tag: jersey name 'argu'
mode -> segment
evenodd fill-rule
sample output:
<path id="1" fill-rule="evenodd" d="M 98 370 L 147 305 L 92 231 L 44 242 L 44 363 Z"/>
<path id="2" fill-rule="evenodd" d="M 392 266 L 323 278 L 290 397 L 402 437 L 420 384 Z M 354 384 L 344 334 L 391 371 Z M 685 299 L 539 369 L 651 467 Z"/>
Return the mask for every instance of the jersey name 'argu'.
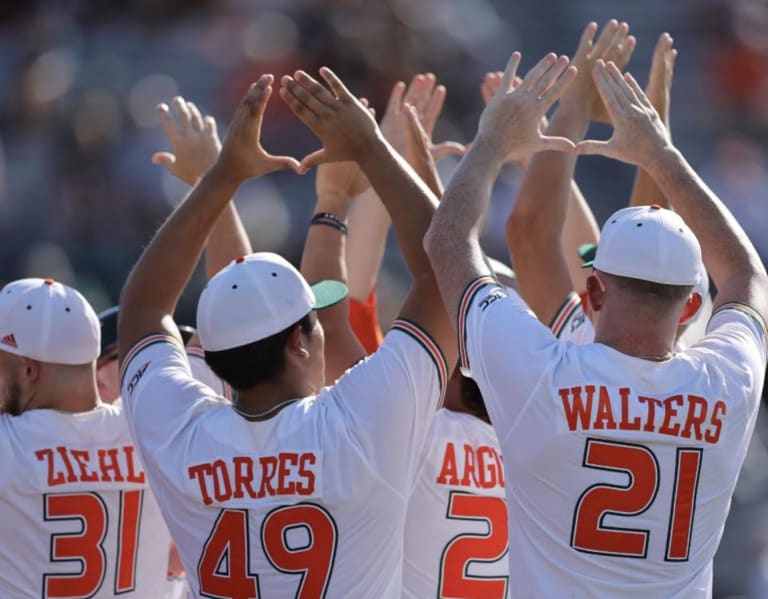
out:
<path id="1" fill-rule="evenodd" d="M 255 458 L 248 456 L 235 456 L 226 460 L 220 459 L 210 463 L 201 463 L 188 468 L 188 477 L 198 483 L 203 504 L 210 505 L 215 501 L 221 503 L 232 499 L 261 498 L 266 496 L 287 495 L 310 496 L 314 494 L 319 465 L 317 456 L 313 453 L 280 452 L 279 454 Z"/>
<path id="2" fill-rule="evenodd" d="M 441 470 L 436 480 L 437 484 L 449 486 L 473 487 L 479 489 L 504 488 L 504 480 L 502 460 L 500 455 L 493 447 L 482 445 L 475 447 L 466 443 L 458 448 L 452 442 L 448 442 L 445 446 Z"/>
<path id="3" fill-rule="evenodd" d="M 130 445 L 120 447 L 102 448 L 95 450 L 81 450 L 61 446 L 36 450 L 34 453 L 38 461 L 45 463 L 47 467 L 47 484 L 52 487 L 67 484 L 86 482 L 145 484 L 145 475 L 135 455 L 134 447 Z"/>
<path id="4" fill-rule="evenodd" d="M 629 387 L 618 388 L 620 409 L 616 410 L 616 405 L 606 386 L 584 385 L 558 389 L 558 393 L 563 406 L 566 422 L 569 430 L 618 430 L 650 432 L 714 444 L 718 442 L 727 408 L 722 400 L 712 402 L 702 396 L 691 394 L 678 394 L 663 398 L 657 398 L 634 394 Z M 631 405 L 642 407 L 639 413 L 631 414 L 630 397 L 637 395 Z"/>

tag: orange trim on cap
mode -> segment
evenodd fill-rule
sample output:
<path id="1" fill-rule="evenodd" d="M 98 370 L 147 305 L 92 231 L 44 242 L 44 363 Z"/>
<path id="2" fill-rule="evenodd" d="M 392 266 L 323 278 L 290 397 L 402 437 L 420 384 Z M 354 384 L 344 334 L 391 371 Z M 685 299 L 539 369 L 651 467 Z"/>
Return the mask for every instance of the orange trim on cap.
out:
<path id="1" fill-rule="evenodd" d="M 243 256 L 239 256 L 241 257 L 236 258 L 235 262 L 236 264 L 240 264 L 244 262 L 245 261 L 245 257 Z"/>
<path id="2" fill-rule="evenodd" d="M 47 278 L 45 279 L 44 280 L 44 284 L 47 285 L 53 285 L 54 281 L 53 279 Z"/>
<path id="3" fill-rule="evenodd" d="M 650 208 L 654 210 L 659 210 L 663 208 L 659 205 L 657 204 L 653 204 L 649 206 L 651 207 Z"/>

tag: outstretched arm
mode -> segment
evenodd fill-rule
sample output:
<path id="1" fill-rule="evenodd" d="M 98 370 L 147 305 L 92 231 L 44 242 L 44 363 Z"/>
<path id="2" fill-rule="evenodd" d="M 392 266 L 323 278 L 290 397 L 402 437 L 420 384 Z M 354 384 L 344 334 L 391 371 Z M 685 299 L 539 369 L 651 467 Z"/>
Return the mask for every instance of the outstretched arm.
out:
<path id="1" fill-rule="evenodd" d="M 424 242 L 437 277 L 446 307 L 454 319 L 458 314 L 458 303 L 467 285 L 477 278 L 490 273 L 478 239 L 490 200 L 491 188 L 503 163 L 508 159 L 519 159 L 536 151 L 551 150 L 572 151 L 575 145 L 567 138 L 543 137 L 538 129 L 540 121 L 549 107 L 557 100 L 576 75 L 576 69 L 568 68 L 568 58 L 549 54 L 530 71 L 516 89 L 512 90 L 512 84 L 520 59 L 520 53 L 514 53 L 507 66 L 499 89 L 482 114 L 477 135 L 469 151 L 460 164 L 447 188 Z"/>
<path id="2" fill-rule="evenodd" d="M 663 33 L 660 37 L 655 48 L 647 87 L 646 94 L 659 115 L 668 132 L 671 140 L 670 115 L 670 94 L 674 68 L 677 51 L 673 49 L 673 38 L 667 33 Z M 651 176 L 642 168 L 638 168 L 629 206 L 636 206 L 657 204 L 665 208 L 670 208 L 669 202 Z"/>
<path id="3" fill-rule="evenodd" d="M 161 123 L 171 146 L 172 152 L 157 152 L 152 157 L 153 163 L 165 166 L 170 173 L 191 186 L 195 185 L 215 162 L 221 150 L 221 143 L 219 138 L 215 119 L 209 115 L 203 117 L 196 105 L 179 96 L 173 100 L 174 117 L 166 104 L 161 104 L 157 107 Z M 205 265 L 207 280 L 211 278 L 234 259 L 252 253 L 252 248 L 234 203 L 229 202 L 218 219 L 209 237 L 205 250 Z"/>
<path id="4" fill-rule="evenodd" d="M 308 168 L 324 162 L 355 159 L 388 210 L 406 263 L 414 279 L 414 288 L 400 315 L 414 321 L 426 330 L 440 346 L 445 354 L 455 356 L 455 339 L 441 306 L 431 269 L 421 243 L 438 201 L 399 155 L 384 139 L 372 116 L 329 69 L 323 68 L 320 72 L 330 91 L 301 70 L 293 77 L 284 77 L 281 94 L 293 112 L 313 130 L 323 142 L 323 148 L 307 156 L 302 162 L 302 168 Z"/>
<path id="5" fill-rule="evenodd" d="M 317 200 L 314 214 L 319 220 L 311 225 L 307 235 L 301 267 L 301 271 L 309 283 L 325 280 L 336 280 L 347 284 L 347 272 L 345 260 L 345 249 L 346 233 L 342 224 L 347 220 L 351 199 L 370 185 L 356 162 L 323 163 L 318 167 L 316 181 Z M 349 300 L 345 299 L 337 305 L 323 309 L 319 314 L 326 338 L 325 351 L 326 381 L 334 381 L 346 370 L 365 355 L 365 351 L 349 326 Z M 322 219 L 318 215 L 333 215 Z"/>
<path id="6" fill-rule="evenodd" d="M 397 82 L 393 87 L 380 127 L 385 138 L 400 155 L 406 158 L 411 166 L 439 198 L 442 194 L 442 186 L 438 177 L 435 163 L 445 156 L 462 154 L 465 150 L 464 145 L 449 141 L 436 144 L 432 142 L 432 135 L 446 96 L 446 88 L 437 84 L 433 74 L 415 75 L 407 88 L 403 82 Z M 347 261 L 349 276 L 350 297 L 363 302 L 375 287 L 384 253 L 386 239 L 390 223 L 389 215 L 374 191 L 370 188 L 354 202 L 351 209 Z M 428 147 L 425 153 L 409 144 L 408 116 L 410 107 L 414 109 L 428 139 Z"/>
<path id="7" fill-rule="evenodd" d="M 614 124 L 614 134 L 609 141 L 582 141 L 576 149 L 583 154 L 599 154 L 639 166 L 647 171 L 663 193 L 699 239 L 705 263 L 718 290 L 715 307 L 732 302 L 746 303 L 759 312 L 764 320 L 768 314 L 768 277 L 756 251 L 741 227 L 727 208 L 698 176 L 679 151 L 672 143 L 664 123 L 646 95 L 631 75 L 622 75 L 615 65 L 599 61 L 594 68 L 594 77 L 599 91 Z"/>
<path id="8" fill-rule="evenodd" d="M 550 323 L 566 298 L 574 289 L 580 291 L 587 287 L 576 251 L 579 244 L 589 242 L 596 236 L 593 228 L 594 220 L 584 198 L 572 182 L 577 156 L 573 153 L 543 152 L 534 155 L 528 163 L 518 197 L 507 224 L 507 238 L 522 296 L 543 324 Z M 593 42 L 597 29 L 596 23 L 587 24 L 572 62 L 579 72 L 574 82 L 564 94 L 547 130 L 547 134 L 567 137 L 577 143 L 586 133 L 598 95 L 591 77 L 592 66 L 599 57 L 616 55 L 626 61 L 634 47 L 634 38 L 628 35 L 628 25 L 612 20 L 605 25 L 597 40 Z"/>
<path id="9" fill-rule="evenodd" d="M 165 332 L 181 340 L 172 316 L 178 300 L 192 273 L 214 224 L 241 183 L 247 179 L 287 168 L 299 169 L 298 162 L 294 158 L 272 156 L 263 149 L 259 140 L 261 124 L 265 108 L 272 91 L 272 75 L 264 75 L 250 89 L 236 113 L 225 140 L 222 151 L 213 167 L 204 175 L 188 196 L 174 211 L 145 249 L 123 287 L 120 299 L 120 315 L 118 327 L 118 348 L 121 361 L 137 341 L 148 334 Z"/>

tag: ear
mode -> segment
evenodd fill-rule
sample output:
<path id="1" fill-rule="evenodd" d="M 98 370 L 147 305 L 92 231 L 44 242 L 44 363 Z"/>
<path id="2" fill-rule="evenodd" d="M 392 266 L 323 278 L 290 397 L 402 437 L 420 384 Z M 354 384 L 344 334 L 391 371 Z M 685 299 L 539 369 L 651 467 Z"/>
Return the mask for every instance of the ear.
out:
<path id="1" fill-rule="evenodd" d="M 26 383 L 34 383 L 39 380 L 41 373 L 41 363 L 35 360 L 27 358 L 22 358 L 22 376 Z"/>
<path id="2" fill-rule="evenodd" d="M 604 303 L 605 295 L 605 289 L 596 276 L 593 274 L 587 277 L 587 296 L 592 309 L 595 313 L 599 311 Z"/>
<path id="3" fill-rule="evenodd" d="M 696 316 L 703 302 L 701 295 L 697 292 L 693 292 L 686 302 L 679 320 L 679 325 L 686 325 Z"/>
<path id="4" fill-rule="evenodd" d="M 292 355 L 300 359 L 305 359 L 309 358 L 309 352 L 306 347 L 306 343 L 302 331 L 301 326 L 296 325 L 290 333 L 286 343 L 286 350 Z"/>

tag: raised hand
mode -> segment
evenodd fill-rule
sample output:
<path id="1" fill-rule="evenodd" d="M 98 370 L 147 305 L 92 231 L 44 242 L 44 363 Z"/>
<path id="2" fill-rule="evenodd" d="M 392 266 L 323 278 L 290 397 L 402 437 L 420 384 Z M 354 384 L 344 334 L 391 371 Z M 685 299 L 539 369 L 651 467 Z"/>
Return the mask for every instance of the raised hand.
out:
<path id="1" fill-rule="evenodd" d="M 549 54 L 528 72 L 517 88 L 513 89 L 514 78 L 522 55 L 516 51 L 510 58 L 499 86 L 480 118 L 477 141 L 488 145 L 497 151 L 499 156 L 507 160 L 522 160 L 534 152 L 546 150 L 573 151 L 574 143 L 564 137 L 548 137 L 541 134 L 539 127 L 542 118 L 546 112 L 563 93 L 576 76 L 578 70 L 568 66 L 569 60 L 565 55 L 559 58 L 554 54 Z"/>
<path id="2" fill-rule="evenodd" d="M 670 94 L 673 76 L 675 60 L 677 56 L 677 50 L 673 49 L 673 38 L 667 33 L 663 33 L 659 38 L 654 51 L 650 73 L 646 91 L 648 98 L 661 117 L 665 124 L 669 129 L 669 122 Z"/>
<path id="3" fill-rule="evenodd" d="M 436 85 L 436 78 L 432 73 L 415 75 L 407 89 L 403 82 L 397 82 L 393 87 L 386 110 L 381 122 L 381 130 L 387 140 L 404 157 L 406 153 L 407 123 L 407 112 L 406 105 L 414 106 L 420 122 L 429 140 L 429 149 L 434 160 L 438 161 L 450 155 L 462 155 L 467 149 L 461 144 L 449 141 L 436 144 L 432 143 L 432 136 L 435 126 L 443 107 L 447 91 L 443 85 Z"/>
<path id="4" fill-rule="evenodd" d="M 352 94 L 338 77 L 328 67 L 321 67 L 320 74 L 330 89 L 327 88 L 303 71 L 296 71 L 294 77 L 284 76 L 281 81 L 280 95 L 294 114 L 308 126 L 320 139 L 324 147 L 308 155 L 301 162 L 301 168 L 304 173 L 310 168 L 325 162 L 348 161 L 357 159 L 370 145 L 380 138 L 381 133 L 367 105 Z"/>
<path id="5" fill-rule="evenodd" d="M 621 69 L 627 64 L 636 45 L 635 37 L 628 35 L 630 25 L 610 19 L 603 27 L 595 42 L 595 36 L 598 30 L 598 25 L 592 21 L 585 27 L 571 64 L 577 68 L 579 74 L 560 100 L 560 108 L 586 112 L 592 120 L 608 122 L 608 116 L 592 79 L 592 70 L 597 60 L 612 61 Z"/>
<path id="6" fill-rule="evenodd" d="M 219 171 L 236 180 L 241 181 L 249 178 L 261 176 L 278 170 L 289 169 L 300 172 L 299 164 L 296 159 L 286 156 L 274 156 L 265 151 L 260 142 L 260 135 L 264 112 L 272 91 L 273 76 L 269 74 L 262 76 L 249 90 L 236 111 L 232 122 L 227 132 L 216 166 Z"/>
<path id="7" fill-rule="evenodd" d="M 584 140 L 577 145 L 577 152 L 581 154 L 598 154 L 636 165 L 647 166 L 664 150 L 672 147 L 668 131 L 658 113 L 632 75 L 628 73 L 623 76 L 615 64 L 601 61 L 596 62 L 593 73 L 597 88 L 609 114 L 614 127 L 613 137 L 606 141 Z"/>
<path id="8" fill-rule="evenodd" d="M 215 162 L 221 149 L 221 143 L 218 136 L 215 119 L 211 116 L 203 117 L 195 104 L 176 96 L 173 100 L 173 116 L 166 103 L 159 104 L 157 109 L 161 124 L 171 145 L 172 152 L 157 152 L 152 157 L 152 162 L 166 167 L 170 173 L 192 186 Z"/>
<path id="9" fill-rule="evenodd" d="M 406 132 L 406 153 L 407 159 L 416 172 L 438 198 L 442 196 L 443 189 L 436 166 L 434 157 L 430 151 L 431 141 L 419 118 L 416 108 L 406 103 L 405 108 Z"/>

